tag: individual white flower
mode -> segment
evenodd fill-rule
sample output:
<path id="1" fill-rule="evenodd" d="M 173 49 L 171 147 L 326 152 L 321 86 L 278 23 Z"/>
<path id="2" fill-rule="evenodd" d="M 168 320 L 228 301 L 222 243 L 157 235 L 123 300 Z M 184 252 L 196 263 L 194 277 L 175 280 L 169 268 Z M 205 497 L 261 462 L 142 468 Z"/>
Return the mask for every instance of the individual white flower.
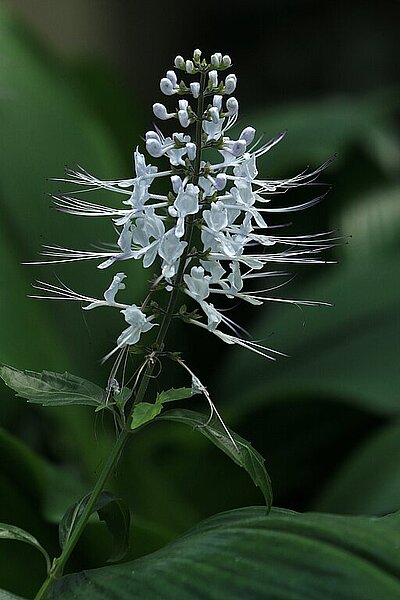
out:
<path id="1" fill-rule="evenodd" d="M 161 269 L 163 277 L 169 280 L 177 273 L 179 263 L 179 259 L 182 255 L 187 245 L 187 242 L 181 242 L 176 235 L 173 227 L 167 231 L 161 240 L 158 250 L 158 254 L 163 260 Z"/>
<path id="2" fill-rule="evenodd" d="M 169 210 L 169 212 L 172 216 L 177 217 L 177 222 L 175 228 L 175 233 L 176 237 L 180 238 L 184 236 L 185 218 L 189 215 L 196 214 L 199 209 L 199 188 L 192 184 L 187 184 L 185 188 L 182 186 L 179 191 L 173 205 Z"/>
<path id="3" fill-rule="evenodd" d="M 129 325 L 120 335 L 117 340 L 117 348 L 121 348 L 127 345 L 132 345 L 137 344 L 142 334 L 148 331 L 155 326 L 155 323 L 151 323 L 149 318 L 140 310 L 140 308 L 133 304 L 122 310 L 121 312 L 124 316 L 125 320 Z"/>
<path id="4" fill-rule="evenodd" d="M 209 293 L 209 285 L 210 277 L 205 276 L 204 269 L 201 267 L 192 267 L 190 275 L 186 274 L 184 276 L 184 281 L 187 287 L 186 293 L 194 299 L 199 302 L 203 301 L 208 297 Z"/>

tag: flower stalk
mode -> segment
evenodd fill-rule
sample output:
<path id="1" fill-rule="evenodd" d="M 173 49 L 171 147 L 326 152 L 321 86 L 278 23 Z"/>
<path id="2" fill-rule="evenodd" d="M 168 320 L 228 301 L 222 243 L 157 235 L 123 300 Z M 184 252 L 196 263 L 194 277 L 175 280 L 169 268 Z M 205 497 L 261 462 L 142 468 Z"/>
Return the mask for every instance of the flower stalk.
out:
<path id="1" fill-rule="evenodd" d="M 83 187 L 83 191 L 107 190 L 121 198 L 125 208 L 104 206 L 65 194 L 53 196 L 57 210 L 77 216 L 110 218 L 119 235 L 115 248 L 94 252 L 46 245 L 43 253 L 47 258 L 42 263 L 60 263 L 84 260 L 99 260 L 98 268 L 105 269 L 126 260 L 141 260 L 145 269 L 159 261 L 160 271 L 141 306 L 121 302 L 115 298 L 125 287 L 125 273 L 116 273 L 102 300 L 84 295 L 64 285 L 54 285 L 40 281 L 34 286 L 40 293 L 37 298 L 78 301 L 86 311 L 105 306 L 119 309 L 128 326 L 118 337 L 115 348 L 108 353 L 105 360 L 116 354 L 106 391 L 106 405 L 113 413 L 120 432 L 102 468 L 88 501 L 59 557 L 54 560 L 47 578 L 34 599 L 44 600 L 56 579 L 61 576 L 69 557 L 78 542 L 109 477 L 115 470 L 131 433 L 132 416 L 137 406 L 145 400 L 158 358 L 163 355 L 165 340 L 173 318 L 180 317 L 186 322 L 205 329 L 227 344 L 236 344 L 271 360 L 282 353 L 245 338 L 243 329 L 212 304 L 209 299 L 212 295 L 259 305 L 269 301 L 299 304 L 319 304 L 306 300 L 293 300 L 274 297 L 269 293 L 283 284 L 259 290 L 244 291 L 244 284 L 264 278 L 287 276 L 271 268 L 275 263 L 309 264 L 325 262 L 319 254 L 336 243 L 332 233 L 297 236 L 272 235 L 264 217 L 265 213 L 282 213 L 305 209 L 319 201 L 322 196 L 300 205 L 283 208 L 270 206 L 275 195 L 295 187 L 312 184 L 326 164 L 314 171 L 304 172 L 284 180 L 259 179 L 256 160 L 283 139 L 284 133 L 263 144 L 261 138 L 254 142 L 256 130 L 247 126 L 235 141 L 226 134 L 237 123 L 239 103 L 232 95 L 236 88 L 237 78 L 233 73 L 220 80 L 220 74 L 231 66 L 230 57 L 214 53 L 208 63 L 197 49 L 190 61 L 177 56 L 173 64 L 187 76 L 199 76 L 199 81 L 179 82 L 175 71 L 170 70 L 160 82 L 160 90 L 167 96 L 191 96 L 197 101 L 197 111 L 193 110 L 187 99 L 179 99 L 177 109 L 170 112 L 163 104 L 155 103 L 152 112 L 161 120 L 176 119 L 183 130 L 195 125 L 193 140 L 184 130 L 165 138 L 158 127 L 146 133 L 146 151 L 152 158 L 168 158 L 169 168 L 158 171 L 157 167 L 146 163 L 145 157 L 137 148 L 134 154 L 135 176 L 126 180 L 103 181 L 82 169 L 68 172 L 64 182 Z M 158 327 L 154 342 L 147 346 L 147 354 L 136 379 L 132 402 L 114 408 L 115 389 L 119 390 L 118 373 L 129 351 L 154 327 Z M 234 448 L 238 449 L 204 386 L 180 357 L 176 362 L 191 376 L 193 393 L 203 393 L 210 407 L 210 420 L 214 415 L 219 420 Z M 203 315 L 203 320 L 177 305 L 182 292 L 196 302 Z M 171 179 L 171 191 L 166 195 L 154 194 L 149 190 L 153 182 L 158 177 Z M 156 289 L 169 294 L 166 308 L 157 311 L 150 300 Z M 194 250 L 191 245 L 195 226 L 199 231 L 200 242 Z M 206 156 L 209 149 L 223 157 L 213 164 Z"/>

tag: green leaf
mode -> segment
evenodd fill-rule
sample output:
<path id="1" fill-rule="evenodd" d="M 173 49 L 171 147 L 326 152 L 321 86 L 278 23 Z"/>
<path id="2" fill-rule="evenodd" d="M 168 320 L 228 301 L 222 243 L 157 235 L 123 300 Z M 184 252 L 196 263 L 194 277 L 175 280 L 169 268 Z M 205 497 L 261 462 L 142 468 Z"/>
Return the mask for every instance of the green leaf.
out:
<path id="1" fill-rule="evenodd" d="M 399 248 L 400 220 L 400 185 L 394 185 L 372 190 L 360 197 L 355 197 L 350 205 L 346 204 L 337 216 L 338 220 L 337 224 L 342 236 L 352 236 L 351 243 L 344 245 L 341 249 L 346 260 L 364 259 L 373 261 L 378 252 L 398 252 Z"/>
<path id="2" fill-rule="evenodd" d="M 209 422 L 209 418 L 204 414 L 182 409 L 170 410 L 157 418 L 161 419 L 180 422 L 195 428 L 215 445 L 225 453 L 237 464 L 245 469 L 253 481 L 260 489 L 264 496 L 268 510 L 270 509 L 272 502 L 272 489 L 270 479 L 264 465 L 264 458 L 252 447 L 250 443 L 231 430 L 229 432 L 232 438 L 229 437 L 226 431 L 219 422 Z M 233 438 L 235 445 L 231 443 Z"/>
<path id="3" fill-rule="evenodd" d="M 129 547 L 130 512 L 125 503 L 119 498 L 108 492 L 103 491 L 99 496 L 90 514 L 98 513 L 99 518 L 105 522 L 113 540 L 112 552 L 107 562 L 115 562 L 121 560 L 127 554 Z M 59 542 L 62 549 L 66 546 L 78 522 L 80 517 L 85 509 L 91 494 L 88 494 L 81 499 L 67 510 L 59 525 Z"/>
<path id="4" fill-rule="evenodd" d="M 161 412 L 163 408 L 163 404 L 166 403 L 185 399 L 190 397 L 194 394 L 191 388 L 173 388 L 161 392 L 157 395 L 155 403 L 151 404 L 151 403 L 142 402 L 135 407 L 132 414 L 131 429 L 135 429 L 155 419 Z"/>
<path id="5" fill-rule="evenodd" d="M 376 600 L 397 600 L 400 596 L 400 556 L 398 550 L 400 530 L 400 514 L 380 518 L 348 517 L 310 513 L 300 514 L 291 511 L 275 509 L 268 515 L 262 507 L 253 507 L 220 514 L 199 524 L 180 538 L 153 554 L 125 564 L 86 571 L 65 577 L 57 583 L 48 600 L 81 600 L 103 600 L 111 597 L 116 600 L 178 600 L 216 599 L 244 600 Z"/>
<path id="6" fill-rule="evenodd" d="M 260 110 L 249 115 L 248 121 L 261 133 L 265 132 L 266 137 L 269 138 L 284 130 L 288 131 L 287 141 L 273 152 L 272 165 L 278 165 L 280 169 L 296 168 L 308 162 L 312 164 L 323 162 L 338 152 L 342 158 L 347 150 L 358 144 L 370 151 L 371 141 L 376 139 L 376 134 L 392 130 L 390 126 L 398 103 L 398 93 L 395 89 L 361 95 L 352 95 L 322 99 L 315 101 L 289 104 Z M 260 160 L 260 164 L 271 161 L 270 155 Z"/>
<path id="7" fill-rule="evenodd" d="M 0 68 L 1 93 L 0 98 L 0 202 L 2 218 L 0 225 L 0 250 L 2 258 L 2 274 L 0 324 L 2 334 L 0 342 L 0 361 L 18 366 L 30 364 L 36 370 L 47 368 L 54 370 L 81 368 L 92 374 L 99 359 L 109 346 L 110 341 L 119 330 L 118 315 L 108 317 L 110 329 L 103 327 L 103 314 L 86 314 L 84 320 L 78 305 L 70 303 L 38 302 L 26 297 L 33 292 L 29 285 L 36 277 L 56 284 L 54 266 L 33 267 L 21 266 L 21 261 L 36 260 L 42 243 L 56 243 L 75 248 L 114 240 L 114 234 L 109 222 L 99 219 L 76 219 L 51 209 L 46 193 L 58 191 L 59 184 L 46 182 L 46 178 L 63 176 L 64 166 L 80 164 L 100 177 L 111 178 L 130 176 L 130 154 L 123 156 L 109 126 L 96 112 L 91 101 L 87 100 L 68 65 L 45 52 L 41 44 L 35 44 L 24 28 L 20 28 L 2 3 L 0 10 Z M 109 286 L 109 274 L 102 275 L 91 265 L 66 265 L 62 272 L 63 281 L 73 289 L 92 294 Z M 138 261 L 131 261 L 127 272 L 136 282 L 129 292 L 132 301 L 139 300 L 146 289 L 148 276 Z M 135 128 L 142 128 L 135 115 Z M 112 77 L 108 76 L 109 85 L 113 89 Z M 85 334 L 85 322 L 91 334 Z"/>
<path id="8" fill-rule="evenodd" d="M 162 409 L 162 404 L 158 403 L 153 403 L 142 402 L 136 405 L 132 413 L 131 425 L 131 429 L 134 430 L 151 421 L 158 415 L 159 415 Z"/>
<path id="9" fill-rule="evenodd" d="M 88 381 L 77 376 L 72 375 L 66 372 L 62 374 L 45 371 L 38 373 L 31 371 L 23 371 L 4 365 L 0 365 L 0 376 L 8 386 L 14 390 L 18 396 L 26 399 L 30 402 L 44 406 L 82 405 L 97 406 L 102 402 L 104 394 L 103 390 L 98 386 Z"/>
<path id="10" fill-rule="evenodd" d="M 26 600 L 21 597 L 4 590 L 0 590 L 0 600 Z"/>
<path id="11" fill-rule="evenodd" d="M 47 552 L 41 545 L 36 538 L 24 530 L 18 527 L 11 525 L 0 523 L 0 540 L 5 539 L 19 541 L 29 544 L 39 550 L 46 560 L 47 570 L 48 572 L 50 569 L 50 560 L 49 556 Z"/>
<path id="12" fill-rule="evenodd" d="M 191 388 L 186 388 L 172 388 L 166 391 L 163 391 L 157 395 L 156 403 L 160 403 L 163 404 L 169 402 L 186 399 L 192 397 L 193 393 Z"/>
<path id="13" fill-rule="evenodd" d="M 117 562 L 123 559 L 128 554 L 129 548 L 130 510 L 122 499 L 110 496 L 110 501 L 97 510 L 100 519 L 106 523 L 108 529 L 112 536 L 113 543 L 111 553 L 107 562 Z"/>
<path id="14" fill-rule="evenodd" d="M 273 339 L 267 344 L 289 355 L 288 359 L 280 359 L 272 364 L 242 349 L 230 351 L 229 358 L 221 375 L 223 397 L 229 398 L 229 406 L 237 416 L 250 413 L 258 408 L 275 402 L 298 398 L 335 398 L 378 414 L 399 414 L 398 390 L 400 386 L 400 370 L 398 366 L 398 342 L 400 335 L 398 312 L 400 301 L 400 286 L 394 284 L 400 276 L 400 262 L 396 256 L 375 258 L 368 261 L 327 266 L 323 276 L 291 292 L 290 297 L 294 298 L 332 301 L 335 307 L 305 308 L 301 312 L 294 306 L 269 307 L 258 313 L 258 318 L 251 328 L 255 339 L 265 339 L 273 333 Z"/>
<path id="15" fill-rule="evenodd" d="M 332 511 L 349 514 L 383 514 L 394 511 L 398 508 L 400 495 L 400 424 L 397 422 L 384 427 L 364 441 L 337 470 L 313 505 L 319 510 L 328 512 Z"/>

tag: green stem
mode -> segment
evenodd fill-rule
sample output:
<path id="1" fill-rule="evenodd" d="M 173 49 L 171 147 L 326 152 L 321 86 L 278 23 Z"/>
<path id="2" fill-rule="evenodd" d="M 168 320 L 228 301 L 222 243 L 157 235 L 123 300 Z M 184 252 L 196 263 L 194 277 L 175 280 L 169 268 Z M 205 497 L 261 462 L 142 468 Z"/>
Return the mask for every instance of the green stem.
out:
<path id="1" fill-rule="evenodd" d="M 60 556 L 54 560 L 48 576 L 37 593 L 34 600 L 42 600 L 46 598 L 47 593 L 58 577 L 62 575 L 65 565 L 81 536 L 92 513 L 97 500 L 110 476 L 116 468 L 124 447 L 132 433 L 129 428 L 129 416 L 127 427 L 121 430 L 113 447 L 104 464 L 87 503 Z M 156 350 L 162 347 L 174 314 L 176 302 L 186 263 L 193 227 L 192 223 L 188 223 L 184 238 L 187 242 L 187 246 L 181 258 L 175 280 L 175 285 L 170 295 L 169 301 L 155 342 Z M 201 152 L 202 118 L 204 107 L 204 93 L 206 82 L 206 72 L 201 72 L 200 91 L 198 102 L 198 119 L 196 125 L 195 141 L 197 150 L 194 168 L 193 183 L 198 184 L 200 174 Z M 155 362 L 148 362 L 136 395 L 134 404 L 130 412 L 130 417 L 135 406 L 144 400 L 155 366 Z"/>

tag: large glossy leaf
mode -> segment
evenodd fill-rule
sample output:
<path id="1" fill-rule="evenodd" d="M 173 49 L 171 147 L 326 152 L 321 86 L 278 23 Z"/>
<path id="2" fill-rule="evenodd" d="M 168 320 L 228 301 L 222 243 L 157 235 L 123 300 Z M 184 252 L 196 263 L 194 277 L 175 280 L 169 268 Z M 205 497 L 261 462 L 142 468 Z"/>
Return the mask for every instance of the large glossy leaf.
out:
<path id="1" fill-rule="evenodd" d="M 316 509 L 329 512 L 334 510 L 338 512 L 352 514 L 384 514 L 398 509 L 400 494 L 400 425 L 396 422 L 383 428 L 363 442 L 360 446 L 356 448 L 343 465 L 339 466 L 336 472 L 314 504 Z"/>
<path id="2" fill-rule="evenodd" d="M 0 365 L 0 376 L 8 386 L 16 392 L 17 396 L 24 398 L 30 402 L 44 406 L 82 405 L 97 406 L 103 402 L 104 392 L 99 386 L 91 382 L 66 372 L 62 374 L 45 371 L 38 373 L 31 371 L 23 371 L 4 365 Z"/>
<path id="3" fill-rule="evenodd" d="M 11 540 L 20 541 L 28 544 L 36 548 L 44 557 L 46 561 L 47 569 L 48 571 L 50 568 L 50 560 L 49 556 L 47 552 L 33 535 L 18 527 L 8 524 L 0 523 L 0 540 Z"/>
<path id="4" fill-rule="evenodd" d="M 11 593 L 4 590 L 0 590 L 0 600 L 25 600 L 21 597 Z"/>
<path id="5" fill-rule="evenodd" d="M 86 247 L 102 242 L 114 241 L 115 235 L 112 224 L 100 219 L 70 219 L 51 210 L 45 191 L 55 191 L 54 185 L 45 183 L 46 177 L 62 177 L 65 165 L 81 164 L 101 177 L 119 177 L 132 175 L 128 155 L 124 164 L 111 135 L 81 94 L 79 85 L 74 82 L 72 72 L 46 56 L 37 45 L 31 44 L 2 5 L 0 9 L 0 79 L 1 83 L 0 106 L 0 201 L 2 216 L 0 231 L 0 247 L 2 255 L 0 324 L 2 331 L 0 359 L 20 367 L 28 364 L 37 369 L 47 368 L 54 369 L 69 368 L 71 364 L 93 368 L 105 349 L 110 347 L 118 330 L 115 326 L 121 316 L 110 314 L 108 326 L 98 326 L 104 315 L 103 311 L 86 317 L 87 326 L 78 306 L 70 306 L 65 303 L 42 303 L 25 297 L 31 291 L 28 283 L 36 278 L 56 282 L 54 268 L 21 266 L 20 261 L 35 260 L 42 243 L 57 243 L 72 247 Z M 93 265 L 67 265 L 57 269 L 57 275 L 72 287 L 91 294 L 100 293 L 109 285 L 110 273 L 101 274 Z M 131 261 L 127 272 L 134 274 L 135 284 L 130 293 L 131 298 L 141 297 L 147 282 L 137 261 Z"/>
<path id="6" fill-rule="evenodd" d="M 91 513 L 97 512 L 100 519 L 104 521 L 113 538 L 113 545 L 111 554 L 109 558 L 109 562 L 116 562 L 122 559 L 128 553 L 129 545 L 130 511 L 124 502 L 109 492 L 104 491 L 99 495 Z M 59 526 L 59 539 L 61 548 L 64 548 L 68 542 L 90 498 L 90 493 L 81 499 L 69 508 L 62 519 Z"/>
<path id="7" fill-rule="evenodd" d="M 246 351 L 241 350 L 231 351 L 221 378 L 223 382 L 220 398 L 228 398 L 230 405 L 236 414 L 249 413 L 259 406 L 287 398 L 304 397 L 320 398 L 332 397 L 358 405 L 377 413 L 394 414 L 399 413 L 398 391 L 400 384 L 400 371 L 397 364 L 400 347 L 398 308 L 400 300 L 400 288 L 394 284 L 400 274 L 400 263 L 396 257 L 375 259 L 368 261 L 328 266 L 322 276 L 311 283 L 295 289 L 291 295 L 296 298 L 330 301 L 336 304 L 331 308 L 306 308 L 300 311 L 296 306 L 257 307 L 258 317 L 250 331 L 257 340 L 268 340 L 268 345 L 289 354 L 289 358 L 281 359 L 272 364 Z M 287 287 L 286 297 L 291 293 Z"/>
<path id="8" fill-rule="evenodd" d="M 161 550 L 141 559 L 114 567 L 92 570 L 65 577 L 56 587 L 50 596 L 51 600 L 83 599 L 88 600 L 127 600 L 134 597 L 139 600 L 243 599 L 266 600 L 380 600 L 396 600 L 400 594 L 400 557 L 397 551 L 400 533 L 400 518 L 398 514 L 378 519 L 362 517 L 344 517 L 309 513 L 302 514 L 276 509 L 267 515 L 261 506 L 221 514 L 202 523 Z"/>
<path id="9" fill-rule="evenodd" d="M 192 411 L 183 409 L 169 410 L 157 418 L 160 420 L 168 420 L 183 423 L 195 429 L 203 435 L 224 452 L 237 464 L 246 470 L 256 486 L 258 486 L 263 494 L 266 502 L 267 508 L 270 509 L 272 502 L 272 489 L 270 479 L 264 465 L 265 459 L 252 447 L 251 443 L 241 437 L 233 431 L 224 429 L 219 421 L 214 420 L 210 422 L 206 415 Z"/>

